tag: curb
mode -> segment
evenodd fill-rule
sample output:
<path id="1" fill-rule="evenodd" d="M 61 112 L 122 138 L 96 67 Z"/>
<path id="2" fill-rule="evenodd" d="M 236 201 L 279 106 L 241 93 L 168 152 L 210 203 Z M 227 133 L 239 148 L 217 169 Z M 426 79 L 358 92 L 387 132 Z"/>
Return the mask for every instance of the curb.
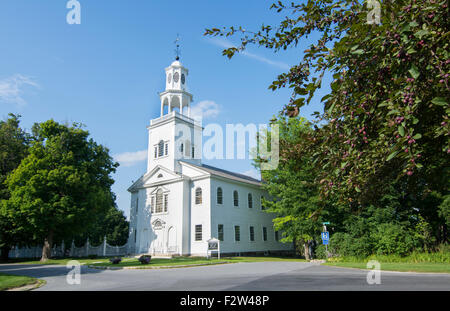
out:
<path id="1" fill-rule="evenodd" d="M 182 265 L 160 266 L 129 266 L 122 267 L 102 266 L 96 266 L 88 265 L 88 268 L 103 270 L 128 270 L 149 269 L 167 269 L 184 268 L 191 267 L 208 266 L 215 265 L 228 264 L 232 264 L 232 262 L 219 262 L 215 263 L 197 264 L 186 265 Z"/>
<path id="2" fill-rule="evenodd" d="M 45 285 L 46 283 L 46 281 L 44 280 L 38 279 L 35 283 L 22 286 L 8 289 L 5 291 L 30 291 L 41 287 Z"/>

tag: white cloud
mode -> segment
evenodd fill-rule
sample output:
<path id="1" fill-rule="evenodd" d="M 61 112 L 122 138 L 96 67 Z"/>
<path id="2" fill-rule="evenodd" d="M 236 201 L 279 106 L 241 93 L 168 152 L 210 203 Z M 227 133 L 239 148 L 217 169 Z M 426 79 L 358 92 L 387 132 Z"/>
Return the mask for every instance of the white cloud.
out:
<path id="1" fill-rule="evenodd" d="M 213 118 L 217 117 L 220 111 L 219 107 L 220 106 L 213 101 L 206 100 L 200 102 L 196 104 L 191 107 L 191 117 L 195 119 L 200 119 Z"/>
<path id="2" fill-rule="evenodd" d="M 24 86 L 28 86 L 39 87 L 39 85 L 30 77 L 25 76 L 20 74 L 16 74 L 12 76 L 1 80 L 0 81 L 0 103 L 13 104 L 20 106 L 26 105 L 26 101 L 22 97 L 23 90 Z"/>
<path id="3" fill-rule="evenodd" d="M 240 51 L 239 54 L 248 57 L 275 67 L 279 68 L 283 70 L 289 70 L 290 66 L 284 62 L 274 61 L 270 59 L 263 56 L 248 52 L 249 51 L 243 50 L 245 51 Z M 237 47 L 237 45 L 235 45 L 230 41 L 226 39 L 220 38 L 213 38 L 208 41 L 215 45 L 219 46 L 226 49 L 233 47 Z"/>
<path id="4" fill-rule="evenodd" d="M 252 169 L 248 170 L 242 173 L 244 175 L 254 178 L 254 179 L 261 180 L 261 176 L 260 172 L 255 169 Z"/>
<path id="5" fill-rule="evenodd" d="M 135 165 L 139 163 L 147 160 L 147 150 L 143 150 L 141 151 L 131 152 L 127 152 L 119 154 L 117 154 L 113 156 L 115 161 L 119 162 L 121 166 L 128 167 Z"/>

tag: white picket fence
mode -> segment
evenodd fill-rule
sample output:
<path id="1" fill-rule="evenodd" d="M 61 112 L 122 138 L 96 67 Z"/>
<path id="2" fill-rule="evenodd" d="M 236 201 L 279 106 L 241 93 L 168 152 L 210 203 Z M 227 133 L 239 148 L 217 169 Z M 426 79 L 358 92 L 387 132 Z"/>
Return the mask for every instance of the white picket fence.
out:
<path id="1" fill-rule="evenodd" d="M 59 246 L 55 245 L 54 246 L 51 251 L 51 257 L 87 257 L 91 255 L 102 256 L 122 256 L 129 255 L 130 251 L 128 243 L 122 246 L 112 246 L 107 243 L 105 238 L 102 244 L 95 246 L 91 245 L 88 238 L 84 246 L 80 247 L 76 247 L 73 241 L 70 248 L 66 248 L 64 242 Z M 42 253 L 42 246 L 35 246 L 33 247 L 14 247 L 10 250 L 9 254 L 9 258 L 37 258 L 41 257 Z"/>

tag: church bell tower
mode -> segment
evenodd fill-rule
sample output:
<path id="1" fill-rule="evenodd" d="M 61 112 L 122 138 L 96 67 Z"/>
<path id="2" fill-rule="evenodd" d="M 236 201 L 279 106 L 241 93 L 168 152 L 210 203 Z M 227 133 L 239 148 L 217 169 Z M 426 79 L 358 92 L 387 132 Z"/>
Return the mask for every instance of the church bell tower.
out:
<path id="1" fill-rule="evenodd" d="M 148 159 L 147 172 L 151 171 L 158 165 L 179 173 L 181 168 L 179 160 L 201 165 L 202 133 L 202 129 L 201 123 L 191 118 L 191 103 L 194 97 L 187 90 L 187 78 L 189 71 L 180 63 L 178 54 L 176 59 L 169 67 L 165 68 L 165 76 L 166 86 L 164 91 L 159 94 L 161 107 L 161 113 L 159 118 L 151 120 L 148 128 L 149 134 Z"/>

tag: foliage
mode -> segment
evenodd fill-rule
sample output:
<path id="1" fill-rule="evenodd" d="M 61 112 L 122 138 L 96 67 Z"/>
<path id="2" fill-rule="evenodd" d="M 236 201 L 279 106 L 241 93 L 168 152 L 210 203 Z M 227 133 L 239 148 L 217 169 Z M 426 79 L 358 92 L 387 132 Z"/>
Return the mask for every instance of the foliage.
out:
<path id="1" fill-rule="evenodd" d="M 9 174 L 19 165 L 21 161 L 27 154 L 28 146 L 31 138 L 24 130 L 20 128 L 20 115 L 9 114 L 8 120 L 0 121 L 0 247 L 2 250 L 2 256 L 6 257 L 9 250 L 13 245 L 20 244 L 25 244 L 27 241 L 27 235 L 22 232 L 14 223 L 9 216 L 5 209 L 5 201 L 9 198 L 10 194 L 6 185 L 5 181 Z"/>
<path id="2" fill-rule="evenodd" d="M 84 231 L 93 220 L 96 213 L 103 213 L 113 205 L 114 198 L 110 188 L 113 183 L 110 174 L 114 172 L 118 164 L 114 162 L 108 153 L 108 149 L 88 139 L 89 133 L 76 124 L 72 126 L 62 125 L 52 120 L 33 125 L 33 133 L 36 139 L 28 150 L 28 156 L 22 160 L 20 164 L 8 177 L 6 182 L 11 195 L 5 206 L 7 213 L 19 227 L 30 233 L 34 240 L 38 242 L 44 242 L 43 259 L 48 255 L 54 239 L 64 239 Z"/>
<path id="3" fill-rule="evenodd" d="M 381 25 L 367 23 L 367 10 L 364 3 L 352 0 L 331 0 L 317 1 L 309 0 L 304 3 L 285 5 L 280 1 L 271 8 L 290 14 L 276 27 L 264 24 L 258 32 L 247 31 L 242 28 L 207 29 L 205 35 L 224 36 L 241 35 L 241 46 L 225 49 L 222 53 L 230 58 L 249 44 L 256 44 L 276 51 L 296 46 L 304 39 L 313 34 L 320 38 L 304 50 L 303 61 L 278 77 L 269 88 L 274 90 L 287 86 L 293 89 L 292 101 L 283 110 L 290 116 L 297 115 L 302 105 L 310 103 L 315 93 L 321 87 L 324 74 L 332 74 L 334 81 L 330 83 L 331 91 L 322 100 L 325 112 L 318 117 L 318 126 L 310 138 L 298 143 L 300 147 L 292 150 L 292 157 L 301 157 L 302 150 L 314 152 L 317 167 L 321 168 L 317 176 L 323 195 L 336 195 L 345 202 L 369 202 L 380 194 L 386 182 L 404 176 L 411 177 L 409 181 L 412 188 L 420 183 L 428 183 L 430 188 L 440 191 L 448 191 L 450 142 L 449 137 L 449 113 L 448 99 L 450 95 L 448 83 L 450 60 L 448 49 L 449 33 L 448 4 L 443 0 L 430 1 L 420 0 L 382 1 Z"/>
<path id="4" fill-rule="evenodd" d="M 111 205 L 109 209 L 104 213 L 98 213 L 94 215 L 95 221 L 81 234 L 74 238 L 75 244 L 80 246 L 85 244 L 88 237 L 91 245 L 100 245 L 106 236 L 107 244 L 115 246 L 121 246 L 127 243 L 129 232 L 129 223 L 126 218 L 123 211 L 118 209 L 116 205 Z"/>
<path id="5" fill-rule="evenodd" d="M 110 258 L 111 265 L 112 264 L 118 264 L 123 260 L 119 257 L 114 257 L 116 258 Z"/>
<path id="6" fill-rule="evenodd" d="M 381 23 L 368 23 L 368 9 L 365 2 L 350 0 L 308 0 L 302 3 L 284 4 L 281 0 L 270 7 L 286 14 L 278 26 L 264 25 L 257 31 L 253 32 L 240 27 L 206 29 L 205 36 L 240 36 L 240 46 L 225 49 L 222 54 L 230 58 L 252 44 L 270 49 L 275 52 L 299 46 L 312 37 L 313 41 L 303 52 L 303 58 L 287 72 L 281 74 L 268 88 L 274 90 L 287 87 L 293 90 L 291 100 L 283 107 L 283 113 L 290 117 L 298 116 L 302 107 L 312 102 L 324 82 L 329 81 L 330 92 L 320 99 L 324 113 L 315 113 L 314 130 L 303 133 L 294 143 L 280 151 L 285 163 L 300 163 L 308 159 L 312 164 L 311 171 L 314 179 L 311 185 L 317 187 L 320 194 L 317 202 L 326 201 L 334 206 L 321 210 L 322 214 L 335 218 L 335 233 L 331 235 L 330 247 L 337 253 L 364 256 L 372 254 L 393 254 L 406 255 L 414 249 L 433 250 L 437 244 L 447 241 L 449 214 L 450 146 L 449 101 L 450 96 L 449 81 L 450 72 L 448 2 L 443 0 L 381 0 Z M 293 217 L 291 229 L 297 225 L 305 228 L 300 219 Z M 280 186 L 289 179 L 275 181 Z M 284 169 L 296 170 L 300 166 L 292 166 Z M 279 176 L 288 176 L 291 172 L 281 172 Z M 290 200 L 279 197 L 281 202 Z"/>
<path id="7" fill-rule="evenodd" d="M 319 200 L 318 188 L 314 181 L 314 172 L 311 159 L 306 157 L 293 159 L 283 156 L 285 151 L 289 150 L 297 145 L 299 140 L 312 131 L 310 124 L 303 118 L 287 118 L 280 116 L 276 119 L 272 120 L 272 126 L 279 125 L 279 136 L 280 160 L 277 168 L 272 170 L 262 170 L 263 188 L 267 191 L 271 198 L 270 200 L 264 200 L 263 203 L 267 212 L 277 214 L 273 221 L 275 229 L 281 231 L 283 234 L 281 241 L 287 242 L 298 241 L 302 243 L 306 243 L 305 247 L 320 234 L 321 226 L 321 213 L 325 206 L 324 202 Z M 265 143 L 270 140 L 271 132 L 265 133 L 258 133 Z M 255 166 L 259 167 L 264 160 L 255 156 Z"/>
<path id="8" fill-rule="evenodd" d="M 138 259 L 141 264 L 149 264 L 151 260 L 151 256 L 149 255 L 143 255 L 138 258 L 140 259 Z"/>

